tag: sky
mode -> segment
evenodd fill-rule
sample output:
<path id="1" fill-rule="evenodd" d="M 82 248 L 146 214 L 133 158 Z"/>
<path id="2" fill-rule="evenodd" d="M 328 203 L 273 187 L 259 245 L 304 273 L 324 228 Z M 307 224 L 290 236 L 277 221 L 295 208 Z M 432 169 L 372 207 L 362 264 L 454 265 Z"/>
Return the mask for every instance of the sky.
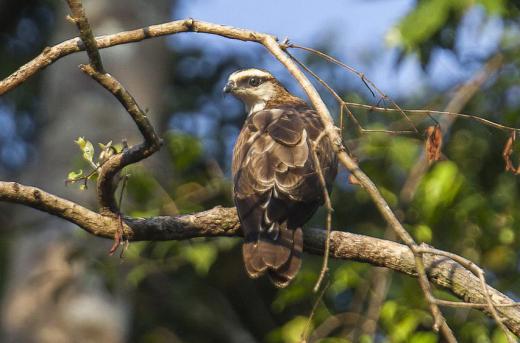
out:
<path id="1" fill-rule="evenodd" d="M 448 92 L 469 78 L 481 67 L 481 63 L 464 63 L 478 52 L 484 55 L 499 45 L 502 27 L 500 19 L 487 18 L 482 8 L 470 9 L 463 19 L 463 24 L 456 33 L 456 51 L 439 49 L 434 52 L 430 65 L 424 70 L 416 56 L 408 55 L 398 64 L 399 49 L 388 45 L 387 35 L 415 5 L 415 0 L 342 0 L 312 1 L 284 0 L 243 1 L 225 0 L 179 0 L 172 13 L 172 20 L 190 18 L 273 34 L 281 40 L 287 37 L 292 43 L 312 47 L 324 43 L 334 57 L 362 72 L 385 93 L 405 107 L 408 99 L 428 99 L 431 92 Z M 242 53 L 246 51 L 262 54 L 262 50 L 257 44 L 231 40 L 212 35 L 198 34 L 196 38 L 191 33 L 171 36 L 168 41 L 172 48 L 181 50 L 194 46 L 204 51 L 206 58 L 190 60 L 183 70 L 196 72 L 203 70 L 201 64 L 223 56 Z M 201 138 L 207 151 L 211 152 L 214 142 L 209 138 L 213 129 L 211 116 L 187 114 L 183 116 L 177 115 L 172 120 L 172 127 L 186 131 Z M 262 65 L 243 65 L 242 68 L 257 67 L 268 69 L 298 96 L 306 97 L 298 85 L 291 78 L 281 64 L 266 52 L 261 61 Z M 351 83 L 353 76 L 336 72 L 327 75 L 338 79 L 332 81 L 338 85 L 344 80 L 357 87 L 356 91 L 369 94 L 361 80 L 353 79 L 358 83 Z M 218 106 L 233 105 L 234 100 L 227 97 Z M 204 108 L 200 113 L 211 113 L 210 109 Z M 231 145 L 226 149 L 231 152 Z"/>
<path id="2" fill-rule="evenodd" d="M 460 56 L 473 54 L 477 51 L 484 54 L 497 46 L 502 28 L 500 20 L 486 17 L 482 9 L 470 10 L 463 20 L 464 24 L 457 34 L 458 38 L 458 56 L 449 51 L 439 50 L 435 52 L 430 66 L 424 72 L 415 56 L 408 56 L 396 69 L 397 50 L 387 45 L 386 37 L 389 31 L 415 4 L 415 0 L 337 0 L 319 1 L 277 0 L 251 1 L 217 0 L 181 0 L 172 13 L 173 19 L 191 18 L 249 29 L 276 35 L 281 39 L 288 37 L 292 42 L 311 47 L 318 41 L 332 41 L 334 55 L 344 62 L 363 72 L 390 96 L 414 97 L 414 93 L 423 92 L 428 86 L 440 90 L 448 89 L 470 77 L 478 65 L 468 66 L 460 61 Z M 180 35 L 172 40 L 172 44 L 204 47 L 208 53 L 218 54 L 232 54 L 238 49 L 248 48 L 243 42 L 233 41 L 209 35 L 202 35 L 196 39 L 187 35 Z M 274 59 L 264 66 L 276 73 L 281 68 Z"/>
<path id="3" fill-rule="evenodd" d="M 332 41 L 335 56 L 352 66 L 367 72 L 368 67 L 364 60 L 376 50 L 385 51 L 377 57 L 377 61 L 372 63 L 370 77 L 381 86 L 391 80 L 387 91 L 391 94 L 397 94 L 406 91 L 416 89 L 421 78 L 419 64 L 406 60 L 397 72 L 394 67 L 395 53 L 385 47 L 385 35 L 392 26 L 414 6 L 414 0 L 330 0 L 325 2 L 288 0 L 243 1 L 223 0 L 181 0 L 180 4 L 174 9 L 173 19 L 191 18 L 273 34 L 280 39 L 288 38 L 294 43 L 312 47 L 316 41 Z M 216 55 L 233 53 L 237 49 L 245 49 L 242 42 L 232 41 L 208 35 L 204 35 L 195 39 L 187 35 L 174 38 L 173 44 L 204 47 L 207 51 Z M 281 70 L 274 58 L 271 63 L 267 62 L 265 67 L 275 72 Z"/>

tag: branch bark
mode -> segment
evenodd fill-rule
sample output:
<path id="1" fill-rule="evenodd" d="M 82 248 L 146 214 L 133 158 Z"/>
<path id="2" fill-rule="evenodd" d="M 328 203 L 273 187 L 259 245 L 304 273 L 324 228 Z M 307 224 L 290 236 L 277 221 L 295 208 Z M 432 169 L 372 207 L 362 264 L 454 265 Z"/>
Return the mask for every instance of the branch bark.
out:
<path id="1" fill-rule="evenodd" d="M 434 320 L 434 328 L 440 327 L 445 339 L 450 342 L 456 341 L 431 294 L 430 287 L 427 276 L 432 278 L 430 260 L 437 263 L 437 259 L 447 257 L 433 257 L 421 250 L 399 221 L 372 181 L 345 151 L 340 137 L 327 108 L 316 90 L 307 78 L 284 50 L 289 46 L 285 43 L 280 44 L 274 36 L 242 29 L 187 19 L 101 37 L 94 38 L 91 32 L 82 31 L 82 37 L 88 37 L 91 43 L 87 50 L 95 50 L 121 44 L 140 41 L 144 39 L 182 32 L 200 32 L 218 35 L 229 38 L 260 43 L 276 58 L 280 61 L 299 83 L 308 96 L 325 126 L 325 133 L 332 143 L 341 164 L 352 173 L 367 192 L 386 221 L 407 247 L 400 245 L 413 262 L 414 270 L 430 307 Z M 119 230 L 123 231 L 125 238 L 132 240 L 152 239 L 156 240 L 171 239 L 183 239 L 199 236 L 215 236 L 211 228 L 219 228 L 219 235 L 237 235 L 238 225 L 235 214 L 230 218 L 231 213 L 222 213 L 218 216 L 214 216 L 214 211 L 230 211 L 221 208 L 187 216 L 175 217 L 161 217 L 146 219 L 125 218 L 124 226 L 112 216 L 97 214 L 80 206 L 34 188 L 3 182 L 0 191 L 11 191 L 10 194 L 1 194 L 0 200 L 22 203 L 43 210 L 74 222 L 93 234 L 105 237 L 108 233 L 112 239 Z M 44 50 L 40 55 L 0 82 L 0 95 L 14 88 L 53 62 L 66 55 L 86 49 L 78 37 Z M 341 240 L 344 234 L 335 231 L 330 243 L 336 242 L 337 246 L 329 252 L 333 255 L 346 243 Z M 320 237 L 314 230 L 309 232 L 317 235 L 306 249 L 312 252 L 312 242 L 316 242 Z M 359 260 L 376 261 L 371 255 L 362 254 Z M 369 249 L 363 244 L 376 244 L 377 242 L 361 242 L 361 249 Z M 89 51 L 91 63 L 96 64 L 96 57 Z M 112 158 L 119 167 L 125 164 Z M 104 223 L 107 227 L 100 228 L 98 223 Z M 207 222 L 208 215 L 215 222 Z M 234 231 L 222 230 L 222 225 L 226 228 Z M 86 20 L 82 28 L 88 27 Z M 49 206 L 49 202 L 54 202 L 54 206 Z M 109 175 L 109 180 L 115 175 Z M 518 330 L 512 329 L 518 335 Z M 341 259 L 342 254 L 336 256 Z M 485 305 L 485 300 L 480 303 Z"/>
<path id="2" fill-rule="evenodd" d="M 217 207 L 207 211 L 174 217 L 164 216 L 148 218 L 124 218 L 124 229 L 125 237 L 132 241 L 151 241 L 182 240 L 201 237 L 241 236 L 241 232 L 238 218 L 235 208 Z M 119 219 L 99 214 L 75 203 L 48 193 L 40 189 L 11 182 L 0 181 L 0 201 L 15 203 L 32 207 L 72 222 L 93 235 L 111 239 L 120 227 Z M 336 259 L 358 261 L 390 269 L 417 278 L 417 271 L 414 255 L 407 246 L 391 241 L 339 231 L 332 231 L 330 237 L 330 247 L 329 256 Z M 451 292 L 460 299 L 479 306 L 483 312 L 490 316 L 479 278 L 451 258 L 436 255 L 424 254 L 424 266 L 430 282 Z M 497 310 L 505 319 L 504 323 L 515 335 L 520 335 L 520 306 L 516 306 L 513 300 L 492 287 L 488 286 L 489 293 L 494 303 L 498 304 Z M 322 229 L 307 229 L 304 233 L 304 251 L 310 254 L 322 256 L 325 250 L 326 232 Z"/>

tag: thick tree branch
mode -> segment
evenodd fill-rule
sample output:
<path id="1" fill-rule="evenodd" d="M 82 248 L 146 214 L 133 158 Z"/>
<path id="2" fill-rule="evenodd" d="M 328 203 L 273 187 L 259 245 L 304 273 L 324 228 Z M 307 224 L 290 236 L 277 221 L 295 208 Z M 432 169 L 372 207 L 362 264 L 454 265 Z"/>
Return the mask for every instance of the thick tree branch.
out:
<path id="1" fill-rule="evenodd" d="M 241 236 L 240 226 L 235 208 L 216 207 L 210 210 L 198 213 L 174 217 L 162 216 L 143 219 L 125 218 L 124 223 L 125 236 L 132 241 L 144 241 L 182 240 L 200 237 Z M 77 225 L 93 235 L 106 238 L 112 238 L 119 228 L 120 223 L 117 219 L 99 214 L 68 200 L 63 199 L 37 188 L 23 185 L 13 182 L 0 182 L 0 201 L 22 204 L 60 217 Z M 407 246 L 391 241 L 339 231 L 332 231 L 330 239 L 330 258 L 358 261 L 390 269 L 417 278 L 417 271 L 414 256 Z M 424 264 L 429 280 L 434 284 L 450 291 L 456 296 L 480 309 L 490 316 L 479 278 L 463 266 L 447 256 L 424 254 Z M 516 306 L 513 300 L 488 285 L 488 291 L 494 303 L 498 304 L 497 310 L 505 319 L 504 323 L 515 335 L 520 335 L 520 306 Z M 325 248 L 326 232 L 321 229 L 306 229 L 304 235 L 304 250 L 308 253 L 322 256 Z"/>
<path id="2" fill-rule="evenodd" d="M 261 38 L 268 35 L 256 33 L 248 30 L 239 29 L 227 26 L 197 21 L 190 19 L 186 19 L 156 25 L 152 25 L 147 27 L 94 38 L 96 41 L 97 48 L 101 49 L 123 44 L 138 42 L 146 39 L 184 32 L 200 32 L 218 35 L 232 39 L 236 39 L 244 41 L 252 41 L 259 42 Z M 1 95 L 13 89 L 34 75 L 59 59 L 70 54 L 85 50 L 85 46 L 79 37 L 76 37 L 51 47 L 47 47 L 36 57 L 24 65 L 0 82 L 0 95 Z"/>
<path id="3" fill-rule="evenodd" d="M 325 126 L 325 133 L 332 143 L 341 164 L 351 172 L 371 197 L 373 202 L 389 225 L 408 247 L 408 253 L 413 254 L 414 267 L 419 279 L 420 284 L 435 320 L 434 327 L 440 326 L 445 339 L 451 342 L 456 341 L 431 294 L 430 287 L 427 277 L 427 258 L 423 258 L 424 250 L 421 250 L 399 221 L 374 184 L 351 157 L 345 152 L 340 136 L 324 103 L 314 87 L 298 67 L 284 51 L 288 44 L 280 44 L 274 36 L 236 28 L 197 21 L 189 19 L 151 26 L 147 28 L 94 38 L 91 31 L 83 31 L 81 35 L 84 41 L 91 41 L 87 47 L 91 63 L 95 65 L 97 48 L 103 48 L 120 44 L 139 41 L 148 38 L 188 31 L 209 33 L 233 39 L 256 42 L 261 44 L 288 69 L 305 91 Z M 0 82 L 0 94 L 7 92 L 23 82 L 39 71 L 63 56 L 85 49 L 84 45 L 76 38 L 46 49 L 41 54 L 4 80 Z M 181 220 L 187 220 L 192 224 L 194 215 L 188 219 L 181 217 L 168 220 L 164 217 L 140 220 L 126 219 L 122 229 L 118 220 L 117 224 L 128 239 L 152 239 L 151 234 L 156 233 L 159 240 L 164 235 L 171 234 L 170 227 L 165 225 L 166 221 L 175 228 Z M 125 164 L 121 159 L 128 155 L 124 153 L 109 159 L 116 164 L 114 173 L 108 175 L 109 181 Z M 42 195 L 42 191 L 37 190 L 38 197 L 31 200 L 33 207 L 39 208 Z M 57 212 L 54 208 L 54 214 L 73 221 L 65 209 Z M 103 235 L 106 231 L 100 232 L 95 226 L 87 225 L 86 229 L 94 234 Z M 80 31 L 88 27 L 88 23 L 85 19 L 82 26 L 78 25 Z M 92 74 L 96 81 L 95 72 L 104 75 L 101 67 Z M 139 230 L 151 224 L 146 234 Z M 113 216 L 103 216 L 105 222 Z M 117 228 L 110 232 L 113 237 L 117 231 Z M 108 199 L 107 204 L 113 203 L 112 199 Z M 113 212 L 113 205 L 107 208 Z M 116 97 L 118 92 L 113 92 Z M 127 163 L 132 163 L 139 159 Z M 94 213 L 89 211 L 89 215 Z M 189 233 L 189 224 L 187 228 Z"/>

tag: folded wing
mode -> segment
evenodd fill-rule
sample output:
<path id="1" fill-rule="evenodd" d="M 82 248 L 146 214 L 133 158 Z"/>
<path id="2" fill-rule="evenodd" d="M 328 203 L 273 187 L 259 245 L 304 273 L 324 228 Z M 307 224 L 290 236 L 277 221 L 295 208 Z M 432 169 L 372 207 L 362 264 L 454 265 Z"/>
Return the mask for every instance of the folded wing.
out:
<path id="1" fill-rule="evenodd" d="M 267 272 L 276 286 L 285 287 L 300 269 L 303 244 L 302 226 L 323 202 L 323 194 L 310 149 L 323 130 L 323 125 L 314 111 L 305 106 L 295 107 L 287 106 L 253 113 L 247 120 L 235 146 L 232 166 L 234 186 L 234 198 L 241 221 L 245 237 L 243 252 L 246 269 L 251 277 L 257 277 Z M 337 161 L 327 136 L 317 143 L 317 153 L 329 190 L 337 171 Z"/>

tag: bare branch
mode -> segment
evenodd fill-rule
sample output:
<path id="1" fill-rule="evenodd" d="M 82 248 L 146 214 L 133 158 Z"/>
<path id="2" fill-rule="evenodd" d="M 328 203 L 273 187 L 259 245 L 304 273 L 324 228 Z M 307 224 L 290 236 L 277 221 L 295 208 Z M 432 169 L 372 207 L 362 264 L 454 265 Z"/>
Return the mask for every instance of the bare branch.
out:
<path id="1" fill-rule="evenodd" d="M 418 134 L 419 133 L 417 129 L 413 123 L 404 111 L 400 107 L 397 103 L 383 92 L 370 80 L 366 77 L 364 73 L 359 72 L 350 66 L 318 50 L 311 48 L 301 46 L 294 44 L 288 44 L 287 47 L 299 49 L 307 51 L 312 53 L 328 61 L 337 65 L 354 74 L 359 77 L 369 90 L 375 98 L 374 90 L 377 92 L 382 100 L 389 100 L 395 110 L 399 112 L 405 119 L 409 124 L 413 131 Z"/>
<path id="2" fill-rule="evenodd" d="M 396 232 L 400 239 L 404 241 L 416 255 L 416 261 L 420 284 L 430 305 L 431 310 L 435 320 L 435 329 L 439 324 L 444 337 L 450 342 L 456 342 L 437 305 L 431 302 L 432 297 L 429 291 L 429 287 L 421 257 L 413 250 L 416 245 L 414 241 L 398 220 L 372 181 L 359 168 L 356 162 L 345 152 L 340 135 L 332 120 L 329 111 L 316 90 L 298 67 L 284 51 L 285 45 L 281 46 L 275 37 L 266 34 L 188 19 L 183 21 L 166 24 L 170 33 L 190 31 L 207 33 L 219 35 L 229 38 L 256 42 L 261 44 L 276 58 L 280 61 L 300 84 L 306 93 L 324 125 L 326 133 L 331 142 L 341 164 L 347 168 L 358 180 L 371 197 L 376 206 L 390 226 Z M 150 26 L 148 30 L 134 31 L 118 34 L 130 39 L 138 40 L 150 37 Z M 118 166 L 125 165 L 119 159 L 128 154 L 122 154 L 112 157 L 106 164 L 108 169 L 115 162 L 115 167 L 110 169 L 114 174 L 108 174 L 109 181 L 118 172 Z M 32 72 L 25 75 L 25 79 L 40 69 L 53 62 L 45 59 L 38 64 L 29 64 L 33 67 Z M 107 199 L 104 209 L 108 209 L 113 213 L 113 186 L 110 193 L 112 198 Z M 0 95 L 5 86 L 3 82 L 7 82 L 7 87 L 12 84 L 13 80 L 9 77 L 0 84 Z M 158 25 L 153 28 L 157 30 L 154 35 L 165 34 L 162 27 Z M 97 48 L 102 48 L 103 44 L 96 39 Z M 34 60 L 39 60 L 41 55 Z M 25 65 L 21 70 L 26 70 Z M 24 81 L 18 80 L 18 84 Z"/>
<path id="3" fill-rule="evenodd" d="M 146 28 L 95 38 L 95 44 L 90 44 L 89 50 L 127 43 L 174 33 L 191 31 L 209 33 L 229 38 L 260 43 L 289 70 L 305 91 L 325 126 L 325 133 L 332 144 L 341 164 L 350 171 L 371 197 L 373 202 L 389 225 L 407 246 L 406 253 L 411 254 L 414 270 L 417 274 L 422 289 L 428 302 L 435 321 L 434 327 L 439 326 L 446 340 L 450 342 L 456 341 L 431 294 L 427 274 L 431 276 L 431 272 L 427 267 L 427 258 L 418 250 L 418 246 L 399 221 L 374 184 L 345 151 L 340 136 L 324 103 L 315 89 L 303 73 L 285 52 L 286 44 L 279 44 L 276 38 L 266 34 L 188 19 L 152 26 Z M 23 82 L 43 68 L 65 55 L 85 49 L 76 38 L 46 49 L 40 55 L 0 82 L 0 94 L 7 92 Z M 172 220 L 169 216 L 141 220 L 126 218 L 123 230 L 127 238 L 135 240 L 140 238 L 153 239 L 153 233 L 157 234 L 157 238 L 163 237 L 163 229 L 174 238 L 177 233 L 185 238 L 186 232 L 171 232 L 164 221 L 175 227 L 179 224 L 180 216 Z M 155 147 L 145 138 L 145 143 L 129 149 L 123 153 L 112 157 L 102 168 L 107 168 L 105 178 L 110 181 L 122 167 L 147 156 L 143 149 Z M 111 198 L 102 199 L 102 207 L 114 213 L 113 186 L 110 190 Z M 108 75 L 95 70 L 89 72 L 85 66 L 84 70 L 102 84 L 103 75 L 110 81 L 116 81 Z M 363 81 L 371 86 L 380 94 L 383 100 L 389 98 L 360 73 L 356 72 Z M 37 208 L 44 209 L 38 200 L 34 195 L 28 203 Z M 94 42 L 91 33 L 83 32 L 81 36 L 85 40 Z M 410 121 L 406 114 L 396 103 L 392 102 L 397 111 Z M 64 212 L 53 209 L 55 215 L 66 218 L 70 216 Z M 329 61 L 350 68 L 327 55 Z M 93 234 L 104 234 L 94 230 L 93 225 L 87 225 Z M 115 219 L 110 216 L 101 216 L 105 222 Z M 116 220 L 111 229 L 117 229 L 119 224 Z M 209 227 L 204 228 L 210 237 L 212 234 Z M 189 233 L 189 224 L 181 228 Z M 203 218 L 208 214 L 212 210 L 204 213 Z M 146 232 L 140 231 L 144 225 Z M 331 256 L 335 251 L 331 246 Z M 331 234 L 331 245 L 334 239 Z M 89 215 L 95 214 L 89 210 Z M 116 231 L 112 231 L 112 238 Z M 39 195 L 42 191 L 36 190 Z M 474 276 L 470 271 L 464 270 Z M 189 220 L 195 220 L 191 216 Z M 102 85 L 108 89 L 107 85 Z"/>
<path id="4" fill-rule="evenodd" d="M 91 64 L 79 66 L 81 70 L 92 78 L 116 97 L 128 112 L 140 131 L 144 138 L 144 143 L 124 150 L 121 154 L 109 157 L 100 167 L 97 188 L 98 199 L 102 213 L 116 213 L 119 217 L 121 216 L 114 196 L 117 184 L 114 180 L 115 176 L 126 166 L 144 159 L 160 149 L 161 141 L 147 117 L 127 90 L 112 76 L 104 71 L 96 40 L 93 34 L 84 10 L 82 4 L 81 0 L 67 0 L 72 13 L 72 20 L 77 24 L 81 39 L 84 43 Z M 115 246 L 121 238 L 122 233 L 118 232 L 115 236 Z"/>
<path id="5" fill-rule="evenodd" d="M 105 74 L 95 71 L 91 65 L 81 65 L 81 70 L 90 76 L 116 97 L 121 103 L 133 119 L 145 140 L 143 143 L 126 149 L 121 153 L 110 157 L 100 168 L 98 180 L 97 184 L 98 198 L 102 211 L 118 212 L 117 205 L 114 197 L 115 187 L 113 180 L 116 175 L 121 169 L 130 164 L 143 160 L 155 152 L 160 148 L 161 141 L 143 110 L 138 105 L 135 100 L 127 90 L 113 77 L 109 74 Z"/>
<path id="6" fill-rule="evenodd" d="M 90 62 L 96 71 L 104 74 L 104 70 L 101 58 L 98 50 L 96 41 L 90 26 L 81 2 L 80 0 L 66 0 L 71 10 L 72 14 L 71 19 L 76 25 L 80 33 L 80 37 L 84 45 L 88 55 Z"/>
<path id="7" fill-rule="evenodd" d="M 330 236 L 332 224 L 332 214 L 333 210 L 331 201 L 330 197 L 321 165 L 319 159 L 317 155 L 317 146 L 320 142 L 320 140 L 325 136 L 319 136 L 316 140 L 313 145 L 311 149 L 312 158 L 316 168 L 319 178 L 320 183 L 322 190 L 324 201 L 324 205 L 326 209 L 327 213 L 326 218 L 326 232 L 327 238 L 325 242 L 324 256 L 321 270 L 319 274 L 318 279 L 314 287 L 314 292 L 317 292 L 324 278 L 328 271 L 328 263 L 330 244 Z"/>
<path id="8" fill-rule="evenodd" d="M 145 39 L 153 38 L 183 32 L 200 32 L 218 35 L 232 39 L 259 42 L 264 37 L 268 35 L 222 25 L 208 23 L 191 19 L 184 19 L 145 27 L 139 29 L 121 32 L 114 34 L 96 37 L 96 44 L 98 49 L 106 48 L 118 45 L 139 42 Z M 85 50 L 85 47 L 80 38 L 76 37 L 51 47 L 47 47 L 35 58 L 24 65 L 0 82 L 0 95 L 1 95 L 13 89 L 34 75 L 59 59 L 70 54 Z"/>
<path id="9" fill-rule="evenodd" d="M 173 217 L 164 216 L 141 219 L 124 217 L 124 231 L 129 240 L 133 241 L 154 240 L 152 241 L 181 240 L 202 237 L 241 236 L 239 220 L 235 209 L 218 207 L 203 212 Z M 11 182 L 0 181 L 0 201 L 22 204 L 58 216 L 75 224 L 93 235 L 111 239 L 118 229 L 119 223 L 117 218 L 101 215 L 77 204 L 48 193 L 40 189 Z M 339 231 L 332 231 L 330 237 L 330 258 L 363 262 L 393 270 L 417 278 L 417 270 L 413 254 L 407 246 L 391 241 Z M 436 254 L 425 254 L 423 258 L 429 280 L 436 285 L 446 289 L 470 305 L 461 306 L 480 309 L 490 316 L 488 306 L 481 288 L 480 279 L 462 265 L 436 251 Z M 486 287 L 500 315 L 504 317 L 504 323 L 515 335 L 520 335 L 520 305 L 490 286 Z M 327 233 L 322 229 L 307 229 L 304 233 L 304 250 L 309 254 L 323 255 Z M 442 306 L 446 301 L 438 301 Z"/>

